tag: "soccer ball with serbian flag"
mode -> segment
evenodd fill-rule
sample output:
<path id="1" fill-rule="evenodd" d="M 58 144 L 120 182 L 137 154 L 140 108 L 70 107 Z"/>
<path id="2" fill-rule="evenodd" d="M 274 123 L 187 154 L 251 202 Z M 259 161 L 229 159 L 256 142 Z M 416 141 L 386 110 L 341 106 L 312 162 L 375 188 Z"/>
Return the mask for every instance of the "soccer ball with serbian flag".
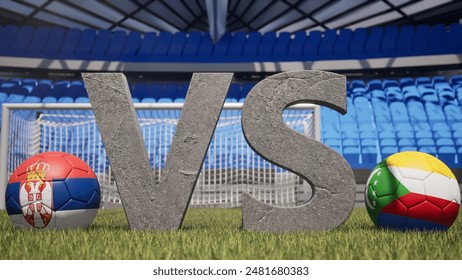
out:
<path id="1" fill-rule="evenodd" d="M 366 184 L 365 198 L 367 211 L 376 226 L 404 230 L 447 230 L 454 222 L 457 217 L 460 203 L 460 191 L 458 183 L 453 173 L 442 161 L 426 153 L 409 151 L 395 154 L 380 162 L 373 170 Z"/>
<path id="2" fill-rule="evenodd" d="M 100 203 L 100 191 L 99 184 L 94 173 L 86 163 L 77 157 L 63 152 L 46 152 L 31 157 L 18 166 L 11 176 L 6 191 L 6 208 L 10 219 L 16 227 L 21 228 L 88 228 L 97 214 Z"/>

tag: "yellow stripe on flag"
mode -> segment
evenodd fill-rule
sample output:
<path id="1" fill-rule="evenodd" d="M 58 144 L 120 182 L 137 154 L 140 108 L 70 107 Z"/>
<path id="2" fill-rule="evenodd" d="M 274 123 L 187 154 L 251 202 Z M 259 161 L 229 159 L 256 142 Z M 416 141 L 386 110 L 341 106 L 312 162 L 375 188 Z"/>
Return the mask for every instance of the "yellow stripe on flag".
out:
<path id="1" fill-rule="evenodd" d="M 412 151 L 407 151 L 395 154 L 387 158 L 387 166 L 393 166 L 400 167 L 417 169 L 430 172 L 435 172 L 450 178 L 456 179 L 454 174 L 452 172 L 443 162 L 436 158 L 428 154 L 420 152 Z"/>

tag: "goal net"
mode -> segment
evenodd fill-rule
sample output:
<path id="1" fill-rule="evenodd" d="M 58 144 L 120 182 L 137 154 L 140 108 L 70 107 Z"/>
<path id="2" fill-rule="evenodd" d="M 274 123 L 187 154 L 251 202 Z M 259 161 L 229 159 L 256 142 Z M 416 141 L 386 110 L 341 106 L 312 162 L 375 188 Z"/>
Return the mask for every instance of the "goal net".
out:
<path id="1" fill-rule="evenodd" d="M 241 205 L 241 193 L 245 190 L 257 199 L 269 204 L 288 207 L 302 204 L 311 198 L 311 187 L 297 176 L 283 169 L 268 163 L 253 152 L 244 139 L 241 126 L 241 114 L 242 104 L 225 104 L 199 176 L 190 204 L 199 207 L 235 207 Z M 3 163 L 1 173 L 7 177 L 27 158 L 38 153 L 49 151 L 62 151 L 78 156 L 90 166 L 98 177 L 101 189 L 102 207 L 118 206 L 121 202 L 114 179 L 111 172 L 111 168 L 90 104 L 6 104 L 3 109 L 2 131 L 2 150 L 0 154 Z M 163 169 L 181 111 L 182 104 L 174 103 L 170 104 L 135 104 L 151 167 L 157 181 L 161 179 Z M 302 104 L 286 109 L 283 114 L 283 119 L 289 127 L 310 138 L 319 138 L 319 120 L 316 116 L 319 111 L 315 105 Z M 6 180 L 3 181 L 2 189 L 6 187 Z"/>

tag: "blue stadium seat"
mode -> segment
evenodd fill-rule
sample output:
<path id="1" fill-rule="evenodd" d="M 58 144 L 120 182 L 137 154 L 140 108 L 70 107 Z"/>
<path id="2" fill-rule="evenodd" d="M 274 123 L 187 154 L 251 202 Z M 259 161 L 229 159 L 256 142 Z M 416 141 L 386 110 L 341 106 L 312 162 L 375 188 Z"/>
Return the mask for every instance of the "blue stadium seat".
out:
<path id="1" fill-rule="evenodd" d="M 447 35 L 446 26 L 442 24 L 436 24 L 432 26 L 432 27 L 430 35 L 429 46 L 430 52 L 434 54 L 442 54 L 448 52 L 447 39 Z"/>
<path id="2" fill-rule="evenodd" d="M 175 103 L 184 103 L 186 98 L 187 92 L 189 85 L 188 83 L 183 83 L 185 84 L 180 85 L 177 90 L 176 96 L 174 100 Z"/>
<path id="3" fill-rule="evenodd" d="M 51 27 L 50 29 L 50 33 L 47 41 L 42 51 L 42 55 L 47 58 L 52 58 L 56 57 L 60 49 L 63 44 L 65 33 L 65 32 L 64 28 L 58 27 Z"/>
<path id="4" fill-rule="evenodd" d="M 213 56 L 215 61 L 222 62 L 227 61 L 227 55 L 229 46 L 232 40 L 232 34 L 226 31 L 215 46 L 213 50 Z"/>
<path id="5" fill-rule="evenodd" d="M 202 38 L 202 33 L 198 32 L 189 32 L 188 35 L 182 54 L 184 59 L 187 61 L 194 61 L 197 57 L 199 46 L 201 42 Z"/>
<path id="6" fill-rule="evenodd" d="M 333 29 L 332 29 L 325 31 L 321 40 L 318 47 L 318 52 L 319 58 L 320 60 L 333 59 L 334 57 L 334 46 L 337 39 L 337 30 Z"/>
<path id="7" fill-rule="evenodd" d="M 19 26 L 9 25 L 4 27 L 3 27 L 0 32 L 0 42 L 2 42 L 0 45 L 0 54 L 7 54 L 9 50 L 10 51 L 12 47 L 15 42 L 19 32 Z"/>
<path id="8" fill-rule="evenodd" d="M 65 59 L 73 58 L 76 49 L 80 41 L 81 34 L 81 30 L 76 28 L 70 28 L 72 29 L 68 29 L 62 41 L 62 45 L 59 52 L 59 58 L 67 58 Z M 56 36 L 59 36 L 59 32 L 58 30 Z M 47 51 L 47 49 L 48 44 L 45 48 Z M 50 51 L 49 48 L 48 51 Z"/>
<path id="9" fill-rule="evenodd" d="M 383 147 L 381 151 L 381 156 L 382 160 L 383 160 L 394 154 L 398 152 L 398 148 L 397 147 L 389 146 L 385 146 L 387 147 Z"/>
<path id="10" fill-rule="evenodd" d="M 109 47 L 107 48 L 105 60 L 120 60 L 122 51 L 126 43 L 127 37 L 126 31 L 118 30 L 113 32 L 112 31 L 112 36 L 110 40 Z"/>
<path id="11" fill-rule="evenodd" d="M 383 138 L 385 139 L 380 139 L 380 146 L 383 147 L 397 147 L 398 145 L 398 144 L 395 138 Z"/>
<path id="12" fill-rule="evenodd" d="M 353 31 L 353 32 L 351 41 L 349 47 L 350 55 L 354 58 L 360 59 L 365 57 L 365 47 L 368 35 L 367 29 L 363 28 L 358 28 Z"/>
<path id="13" fill-rule="evenodd" d="M 381 80 L 375 79 L 371 80 L 367 83 L 367 91 L 370 92 L 374 90 L 383 90 L 383 88 Z"/>
<path id="14" fill-rule="evenodd" d="M 431 138 L 419 138 L 421 139 L 417 139 L 417 146 L 420 148 L 426 146 L 436 147 L 435 146 L 435 141 Z"/>
<path id="15" fill-rule="evenodd" d="M 41 26 L 37 28 L 36 29 L 32 38 L 32 40 L 26 52 L 25 53 L 26 56 L 39 57 L 40 57 L 42 51 L 46 44 L 47 43 L 50 32 L 50 28 Z"/>
<path id="16" fill-rule="evenodd" d="M 409 117 L 407 111 L 407 109 L 404 103 L 397 101 L 398 102 L 394 102 L 390 103 L 390 113 L 394 124 L 397 124 L 405 122 L 409 122 Z"/>
<path id="17" fill-rule="evenodd" d="M 289 46 L 291 42 L 291 34 L 288 32 L 281 32 L 277 38 L 274 46 L 273 55 L 275 60 L 278 61 L 282 61 L 287 60 L 288 54 L 287 56 L 288 49 L 289 51 Z"/>
<path id="18" fill-rule="evenodd" d="M 427 113 L 428 119 L 430 124 L 432 125 L 439 122 L 446 122 L 445 116 L 442 108 L 440 105 L 432 103 L 433 102 L 426 102 L 425 104 L 425 108 Z"/>
<path id="19" fill-rule="evenodd" d="M 425 122 L 426 123 L 428 122 L 426 112 L 422 103 L 418 101 L 412 101 L 407 103 L 407 107 L 409 118 L 411 123 L 415 125 L 419 123 Z"/>
<path id="20" fill-rule="evenodd" d="M 394 131 L 392 130 L 380 130 L 378 133 L 379 139 L 396 139 L 396 136 Z"/>
<path id="21" fill-rule="evenodd" d="M 352 168 L 359 168 L 361 167 L 360 160 L 360 152 L 359 148 L 355 147 L 346 147 L 344 148 L 343 149 L 343 155 L 348 162 Z"/>
<path id="22" fill-rule="evenodd" d="M 429 54 L 430 52 L 430 45 L 429 47 L 430 42 L 431 30 L 430 26 L 425 24 L 417 25 L 417 26 L 415 30 L 415 35 L 413 41 L 412 47 L 414 52 L 414 55 L 422 55 Z"/>
<path id="23" fill-rule="evenodd" d="M 166 60 L 166 56 L 171 42 L 172 37 L 172 33 L 168 32 L 160 32 L 159 36 L 158 37 L 157 42 L 154 47 L 152 53 L 152 59 L 155 61 L 164 61 Z"/>
<path id="24" fill-rule="evenodd" d="M 434 156 L 437 156 L 437 152 L 436 147 L 432 146 L 423 146 L 419 148 L 418 147 L 418 151 L 430 154 Z"/>
<path id="25" fill-rule="evenodd" d="M 405 25 L 401 26 L 397 42 L 397 52 L 398 56 L 406 56 L 413 55 L 413 43 L 412 45 L 414 38 L 414 27 L 409 25 Z"/>
<path id="26" fill-rule="evenodd" d="M 448 48 L 450 51 L 450 53 L 461 53 L 462 51 L 462 25 L 459 23 L 454 23 L 449 25 L 449 32 L 447 35 Z"/>
<path id="27" fill-rule="evenodd" d="M 438 148 L 438 158 L 451 168 L 460 168 L 461 166 L 457 155 L 456 148 L 453 146 L 444 146 Z M 460 154 L 459 157 L 460 159 Z"/>
<path id="28" fill-rule="evenodd" d="M 444 111 L 446 118 L 447 121 L 449 125 L 456 123 L 462 123 L 462 108 L 461 106 L 451 105 L 447 105 L 444 107 Z"/>
<path id="29" fill-rule="evenodd" d="M 151 54 L 152 56 L 152 51 L 157 42 L 157 33 L 153 32 L 149 32 L 144 34 L 144 36 L 143 40 L 141 40 L 140 46 L 137 55 L 137 60 L 146 61 L 150 60 Z"/>
<path id="30" fill-rule="evenodd" d="M 289 60 L 298 60 L 302 59 L 303 55 L 304 46 L 307 39 L 307 36 L 305 31 L 297 31 L 294 36 L 294 38 L 290 43 L 289 47 L 288 56 Z"/>
<path id="31" fill-rule="evenodd" d="M 368 58 L 380 57 L 381 55 L 381 47 L 383 36 L 383 28 L 378 26 L 377 26 L 370 28 L 370 32 L 367 38 L 367 40 L 365 44 L 365 54 L 366 52 Z"/>
<path id="32" fill-rule="evenodd" d="M 322 39 L 322 34 L 320 31 L 316 30 L 315 31 L 311 31 L 308 36 L 306 42 L 304 46 L 303 55 L 304 59 L 309 60 L 315 60 L 319 58 L 319 52 L 318 54 L 319 45 Z"/>
<path id="33" fill-rule="evenodd" d="M 240 84 L 236 83 L 232 83 L 234 84 L 231 84 L 225 102 L 231 103 L 235 103 L 239 101 L 241 93 L 241 88 Z"/>
<path id="34" fill-rule="evenodd" d="M 205 33 L 202 37 L 202 39 L 199 46 L 197 54 L 197 57 L 205 61 L 210 60 L 212 54 L 213 46 L 213 42 L 209 33 Z"/>
<path id="35" fill-rule="evenodd" d="M 404 86 L 402 89 L 403 96 L 403 100 L 406 104 L 407 103 L 411 101 L 416 101 L 420 102 L 421 98 L 420 93 L 416 86 L 414 85 L 407 85 L 409 86 Z"/>
<path id="36" fill-rule="evenodd" d="M 19 30 L 17 35 L 16 40 L 9 50 L 8 49 L 7 54 L 15 56 L 22 56 L 26 55 L 28 47 L 30 46 L 35 29 L 34 27 L 30 26 L 21 26 Z"/>
<path id="37" fill-rule="evenodd" d="M 246 40 L 246 36 L 247 36 L 245 32 L 236 32 L 232 38 L 231 42 L 228 49 L 228 56 L 229 58 L 234 60 L 235 59 L 238 61 L 242 60 L 242 56 L 244 45 Z"/>
<path id="38" fill-rule="evenodd" d="M 361 149 L 362 158 L 362 163 L 361 165 L 364 169 L 365 168 L 373 169 L 375 167 L 378 162 L 378 156 L 377 149 L 376 147 L 368 146 Z"/>
<path id="39" fill-rule="evenodd" d="M 260 45 L 257 52 L 257 56 L 259 61 L 271 61 L 273 58 L 273 52 L 274 46 L 276 42 L 276 33 L 274 32 L 265 32 L 260 43 Z"/>
<path id="40" fill-rule="evenodd" d="M 104 60 L 106 57 L 106 53 L 110 45 L 112 32 L 108 30 L 99 30 L 97 35 L 96 38 L 95 43 L 92 49 L 90 56 L 94 59 Z"/>
<path id="41" fill-rule="evenodd" d="M 350 53 L 349 46 L 353 36 L 353 33 L 351 29 L 341 29 L 337 38 L 334 44 L 334 56 L 337 58 L 341 59 L 350 58 Z"/>
<path id="42" fill-rule="evenodd" d="M 258 48 L 260 44 L 261 39 L 262 35 L 258 32 L 250 32 L 248 38 L 245 43 L 243 50 L 243 57 L 244 61 L 255 61 L 257 56 Z"/>
<path id="43" fill-rule="evenodd" d="M 187 36 L 186 32 L 176 32 L 172 37 L 170 45 L 167 52 L 167 55 L 171 60 L 176 61 L 182 61 L 182 53 L 184 49 L 185 43 L 186 45 Z"/>
<path id="44" fill-rule="evenodd" d="M 96 30 L 92 29 L 86 29 L 82 32 L 81 39 L 75 50 L 75 56 L 76 58 L 85 59 L 90 59 L 90 54 L 95 43 L 96 37 Z"/>
<path id="45" fill-rule="evenodd" d="M 407 147 L 417 147 L 417 144 L 414 138 L 403 138 L 398 140 L 398 145 L 400 148 Z"/>
<path id="46" fill-rule="evenodd" d="M 386 26 L 385 29 L 382 42 L 381 49 L 381 54 L 386 57 L 392 57 L 396 56 L 397 52 L 397 41 L 399 33 L 399 29 L 397 25 L 393 25 L 389 26 Z"/>
<path id="47" fill-rule="evenodd" d="M 121 52 L 121 59 L 124 61 L 130 61 L 134 60 L 136 54 L 139 47 L 140 47 L 141 41 L 141 33 L 136 31 L 131 31 L 128 36 L 125 44 Z"/>
<path id="48" fill-rule="evenodd" d="M 131 90 L 132 98 L 133 102 L 137 103 L 141 102 L 141 101 L 147 94 L 149 86 L 147 83 L 136 83 L 132 91 Z"/>
<path id="49" fill-rule="evenodd" d="M 401 88 L 405 88 L 407 86 L 415 86 L 415 83 L 414 78 L 408 77 L 404 77 L 399 80 L 399 84 Z"/>

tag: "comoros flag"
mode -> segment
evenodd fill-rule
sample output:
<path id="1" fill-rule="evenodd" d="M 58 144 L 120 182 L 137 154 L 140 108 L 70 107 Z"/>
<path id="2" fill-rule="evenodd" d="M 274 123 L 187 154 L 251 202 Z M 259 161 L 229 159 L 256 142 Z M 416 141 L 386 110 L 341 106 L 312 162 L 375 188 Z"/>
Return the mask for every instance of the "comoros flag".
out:
<path id="1" fill-rule="evenodd" d="M 460 191 L 458 183 L 454 175 L 448 167 L 438 159 L 430 155 L 419 152 L 402 152 L 391 156 L 377 165 L 372 172 L 367 183 L 365 195 L 366 207 L 371 218 L 377 226 L 401 229 L 433 229 L 446 230 L 452 225 L 457 217 L 460 203 Z"/>
<path id="2" fill-rule="evenodd" d="M 85 163 L 76 157 L 68 154 L 55 152 L 56 153 L 45 153 L 28 159 L 15 170 L 10 178 L 5 195 L 7 212 L 11 221 L 19 228 L 63 228 L 88 227 L 96 216 L 100 203 L 100 190 L 98 182 L 94 173 Z"/>

